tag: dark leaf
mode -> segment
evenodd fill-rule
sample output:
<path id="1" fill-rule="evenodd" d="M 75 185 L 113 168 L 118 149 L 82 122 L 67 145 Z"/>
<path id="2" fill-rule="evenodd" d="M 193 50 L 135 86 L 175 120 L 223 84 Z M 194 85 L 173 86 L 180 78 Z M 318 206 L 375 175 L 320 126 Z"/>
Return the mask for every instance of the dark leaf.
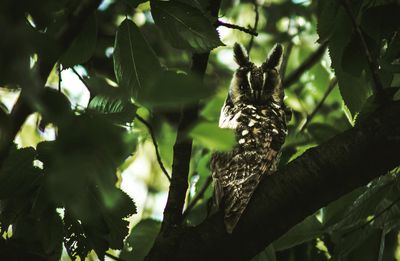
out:
<path id="1" fill-rule="evenodd" d="M 211 95 L 213 90 L 204 86 L 201 80 L 194 76 L 189 74 L 179 73 L 172 71 L 165 71 L 156 77 L 155 83 L 147 88 L 139 90 L 138 95 L 138 100 L 145 105 L 150 106 L 168 108 L 172 108 L 181 106 L 185 104 L 196 102 Z"/>
<path id="2" fill-rule="evenodd" d="M 169 42 L 176 48 L 199 52 L 205 52 L 224 44 L 220 40 L 217 32 L 215 28 L 207 18 L 197 9 L 185 3 L 174 1 L 165 1 L 151 0 L 151 9 L 152 15 L 157 25 L 162 31 Z"/>
<path id="3" fill-rule="evenodd" d="M 61 56 L 60 60 L 59 60 L 62 64 L 64 68 L 68 68 L 78 64 L 84 63 L 90 59 L 94 53 L 96 48 L 97 36 L 97 22 L 95 14 L 91 15 L 83 27 L 82 30 L 65 53 Z"/>
<path id="4" fill-rule="evenodd" d="M 40 173 L 40 169 L 34 167 L 33 162 L 35 159 L 35 150 L 31 147 L 17 150 L 13 148 L 10 152 L 8 156 L 5 160 L 1 167 L 0 172 L 0 199 L 2 199 L 16 196 L 26 192 L 32 189 L 37 183 L 41 176 Z"/>
<path id="5" fill-rule="evenodd" d="M 319 236 L 323 233 L 323 227 L 321 223 L 316 219 L 315 215 L 311 215 L 290 230 L 284 235 L 275 241 L 273 245 L 276 250 L 284 250 L 300 244 L 306 242 Z"/>

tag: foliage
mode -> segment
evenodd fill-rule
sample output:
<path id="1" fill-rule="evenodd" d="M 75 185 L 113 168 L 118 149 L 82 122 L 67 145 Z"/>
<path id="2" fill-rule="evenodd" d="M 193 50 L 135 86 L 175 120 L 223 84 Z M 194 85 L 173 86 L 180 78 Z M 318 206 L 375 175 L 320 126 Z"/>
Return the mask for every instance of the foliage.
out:
<path id="1" fill-rule="evenodd" d="M 166 195 L 168 184 L 155 157 L 154 149 L 158 149 L 167 170 L 171 169 L 174 143 L 182 107 L 200 107 L 199 118 L 192 123 L 184 136 L 194 140 L 191 160 L 187 206 L 198 196 L 184 223 L 195 226 L 207 217 L 212 190 L 207 181 L 210 174 L 208 163 L 213 152 L 229 150 L 236 140 L 232 131 L 219 129 L 217 121 L 224 101 L 233 69 L 231 45 L 236 41 L 247 45 L 251 36 L 241 31 L 220 26 L 216 29 L 217 19 L 209 14 L 210 1 L 204 0 L 192 1 L 126 0 L 104 1 L 96 11 L 90 13 L 74 34 L 72 43 L 67 46 L 57 42 L 57 37 L 72 23 L 81 1 L 64 0 L 58 1 L 44 0 L 20 3 L 8 0 L 0 2 L 0 95 L 0 250 L 2 258 L 9 260 L 58 260 L 67 255 L 72 259 L 96 255 L 101 259 L 113 249 L 122 250 L 120 257 L 127 260 L 143 260 L 152 246 L 161 226 L 159 221 L 163 207 L 157 200 Z M 305 65 L 306 69 L 295 83 L 286 87 L 286 104 L 294 111 L 281 158 L 281 165 L 300 155 L 307 149 L 320 144 L 355 124 L 368 119 L 367 115 L 378 107 L 376 87 L 363 43 L 342 0 L 310 0 L 222 1 L 218 19 L 246 27 L 254 25 L 256 15 L 252 2 L 257 4 L 259 19 L 251 52 L 252 60 L 263 63 L 268 51 L 277 41 L 285 46 L 287 61 L 283 80 L 289 77 L 322 44 L 327 43 L 328 53 L 313 63 Z M 368 260 L 393 260 L 398 243 L 388 236 L 399 231 L 400 207 L 398 169 L 335 201 L 307 218 L 269 246 L 253 260 Z M 387 98 L 398 100 L 400 83 L 400 4 L 394 0 L 354 0 L 349 2 L 352 13 L 374 61 Z M 19 93 L 33 113 L 25 122 L 11 122 L 16 97 Z M 205 53 L 211 51 L 205 78 L 190 70 L 192 53 Z M 132 170 L 141 177 L 145 192 L 136 187 L 130 190 L 122 185 Z M 58 62 L 48 77 L 42 75 L 41 66 L 53 60 Z M 147 120 L 152 130 L 134 120 L 138 114 Z M 78 83 L 67 79 L 76 74 L 84 91 L 76 92 Z M 15 139 L 8 135 L 19 125 L 23 125 Z M 339 87 L 326 92 L 335 76 Z M 150 168 L 140 168 L 144 158 Z M 395 245 L 390 254 L 385 245 Z M 10 139 L 15 141 L 12 146 L 6 145 Z"/>

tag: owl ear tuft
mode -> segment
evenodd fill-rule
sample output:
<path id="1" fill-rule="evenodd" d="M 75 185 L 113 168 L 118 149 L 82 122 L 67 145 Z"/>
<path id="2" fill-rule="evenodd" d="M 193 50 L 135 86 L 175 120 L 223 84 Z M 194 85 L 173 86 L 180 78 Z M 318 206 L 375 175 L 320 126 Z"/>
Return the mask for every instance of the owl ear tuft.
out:
<path id="1" fill-rule="evenodd" d="M 281 62 L 282 64 L 283 50 L 283 46 L 280 44 L 276 44 L 272 49 L 269 54 L 267 59 L 265 63 L 262 64 L 264 70 L 269 69 L 275 69 L 278 71 L 280 70 Z"/>
<path id="2" fill-rule="evenodd" d="M 249 58 L 247 52 L 241 44 L 235 43 L 233 48 L 234 54 L 234 58 L 236 63 L 241 67 L 245 67 L 249 65 L 250 63 Z"/>

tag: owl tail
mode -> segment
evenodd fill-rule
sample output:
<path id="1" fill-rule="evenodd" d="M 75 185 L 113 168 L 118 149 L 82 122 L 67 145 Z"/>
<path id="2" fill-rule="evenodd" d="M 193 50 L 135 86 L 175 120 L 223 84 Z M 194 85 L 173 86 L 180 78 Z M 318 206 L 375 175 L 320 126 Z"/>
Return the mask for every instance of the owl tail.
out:
<path id="1" fill-rule="evenodd" d="M 235 190 L 225 193 L 224 204 L 225 205 L 224 212 L 224 220 L 226 231 L 230 234 L 232 233 L 248 204 L 253 193 L 253 191 L 243 191 L 243 187 L 241 186 L 236 188 L 234 187 L 229 189 Z"/>

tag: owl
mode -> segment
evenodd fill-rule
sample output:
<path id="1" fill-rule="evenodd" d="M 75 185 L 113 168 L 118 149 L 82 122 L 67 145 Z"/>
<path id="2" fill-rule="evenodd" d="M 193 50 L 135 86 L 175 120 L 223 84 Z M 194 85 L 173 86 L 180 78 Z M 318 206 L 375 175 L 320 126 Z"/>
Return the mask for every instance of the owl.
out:
<path id="1" fill-rule="evenodd" d="M 235 72 L 232 79 L 227 97 L 221 111 L 218 127 L 234 129 L 236 138 L 236 144 L 230 152 L 217 152 L 213 154 L 210 164 L 214 186 L 214 207 L 224 210 L 224 221 L 228 234 L 232 232 L 263 175 L 269 175 L 275 172 L 280 155 L 280 150 L 287 134 L 287 128 L 286 124 L 287 110 L 283 102 L 284 92 L 279 73 L 284 48 L 279 44 L 272 49 L 267 59 L 261 66 L 257 66 L 249 60 L 247 53 L 243 47 L 236 43 L 234 47 L 234 58 L 239 67 Z"/>

